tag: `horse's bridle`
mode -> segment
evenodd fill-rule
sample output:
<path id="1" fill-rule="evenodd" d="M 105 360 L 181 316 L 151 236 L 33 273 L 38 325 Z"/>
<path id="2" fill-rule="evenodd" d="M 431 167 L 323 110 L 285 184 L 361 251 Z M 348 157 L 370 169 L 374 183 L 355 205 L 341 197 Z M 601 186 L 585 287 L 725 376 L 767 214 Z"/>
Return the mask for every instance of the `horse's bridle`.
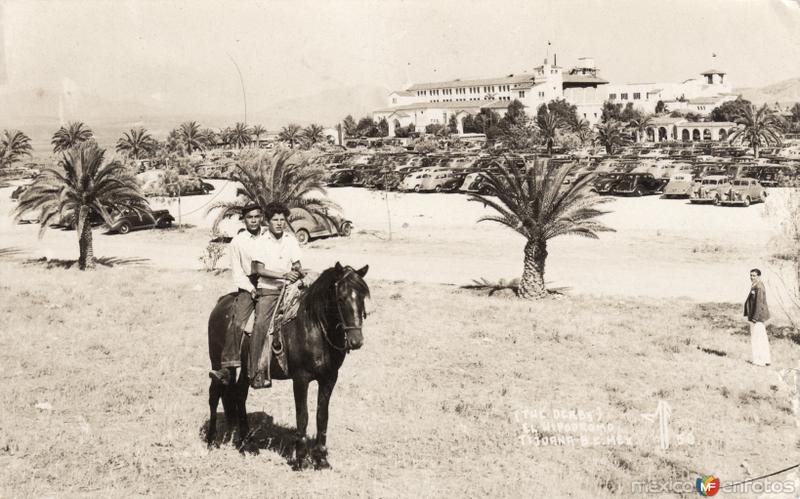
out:
<path id="1" fill-rule="evenodd" d="M 348 353 L 350 350 L 347 339 L 347 332 L 350 330 L 360 330 L 361 327 L 346 325 L 338 296 L 338 287 L 340 283 L 352 270 L 348 269 L 343 276 L 334 282 L 335 294 L 335 298 L 337 310 L 339 317 L 339 321 L 336 326 L 336 328 L 342 327 L 341 328 L 344 334 L 344 346 L 339 346 L 333 343 L 328 335 L 326 328 L 321 324 L 323 336 L 328 344 L 337 351 Z"/>

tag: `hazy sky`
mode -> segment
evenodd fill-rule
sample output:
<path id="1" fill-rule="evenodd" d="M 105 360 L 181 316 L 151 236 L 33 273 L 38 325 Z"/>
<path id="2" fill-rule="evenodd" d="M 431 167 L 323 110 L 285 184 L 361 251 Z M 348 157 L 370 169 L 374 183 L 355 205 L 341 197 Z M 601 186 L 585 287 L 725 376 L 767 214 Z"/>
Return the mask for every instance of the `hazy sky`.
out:
<path id="1" fill-rule="evenodd" d="M 40 88 L 47 91 L 75 91 L 107 99 L 132 101 L 178 112 L 199 107 L 210 113 L 241 107 L 241 88 L 231 57 L 237 61 L 244 77 L 250 108 L 339 86 L 375 85 L 393 89 L 415 81 L 487 76 L 521 72 L 541 63 L 549 41 L 562 66 L 570 66 L 578 57 L 593 56 L 605 78 L 615 82 L 683 81 L 712 66 L 727 71 L 734 86 L 764 85 L 800 75 L 800 0 L 631 0 L 483 2 L 473 1 L 341 1 L 319 2 L 277 1 L 64 1 L 8 0 L 1 4 L 0 92 Z"/>

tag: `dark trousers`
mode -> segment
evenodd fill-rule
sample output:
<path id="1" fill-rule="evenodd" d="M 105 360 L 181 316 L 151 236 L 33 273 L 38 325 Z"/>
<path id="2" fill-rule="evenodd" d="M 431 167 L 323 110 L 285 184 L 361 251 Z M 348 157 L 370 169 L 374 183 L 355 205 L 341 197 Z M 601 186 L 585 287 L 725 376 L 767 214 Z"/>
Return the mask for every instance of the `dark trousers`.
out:
<path id="1" fill-rule="evenodd" d="M 262 289 L 258 290 L 255 308 L 255 321 L 252 334 L 249 354 L 248 371 L 252 386 L 261 387 L 261 380 L 270 380 L 271 347 L 268 343 L 267 333 L 280 295 L 280 290 Z"/>
<path id="2" fill-rule="evenodd" d="M 235 298 L 232 306 L 230 320 L 222 352 L 221 363 L 222 368 L 241 366 L 241 349 L 243 329 L 250 315 L 254 311 L 255 304 L 250 293 L 240 289 Z"/>

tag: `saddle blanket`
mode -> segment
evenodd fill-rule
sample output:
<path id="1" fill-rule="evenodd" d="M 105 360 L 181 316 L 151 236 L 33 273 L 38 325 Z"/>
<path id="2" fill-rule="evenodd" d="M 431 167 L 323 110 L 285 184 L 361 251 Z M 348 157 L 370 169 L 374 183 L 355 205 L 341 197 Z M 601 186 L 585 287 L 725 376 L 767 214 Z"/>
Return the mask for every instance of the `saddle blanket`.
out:
<path id="1" fill-rule="evenodd" d="M 308 271 L 303 279 L 303 288 L 301 289 L 298 282 L 287 285 L 282 298 L 278 304 L 276 313 L 275 324 L 278 329 L 295 318 L 299 309 L 300 300 L 304 294 L 306 289 L 315 281 L 319 274 Z M 255 320 L 255 309 L 250 314 L 243 328 L 247 334 L 252 334 Z"/>

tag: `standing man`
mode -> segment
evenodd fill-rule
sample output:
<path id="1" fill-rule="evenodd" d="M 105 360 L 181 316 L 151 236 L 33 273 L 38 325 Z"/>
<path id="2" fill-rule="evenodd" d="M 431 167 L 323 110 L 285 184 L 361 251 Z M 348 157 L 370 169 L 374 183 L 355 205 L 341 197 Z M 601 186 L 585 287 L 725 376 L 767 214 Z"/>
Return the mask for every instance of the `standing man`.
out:
<path id="1" fill-rule="evenodd" d="M 241 366 L 241 348 L 243 328 L 255 306 L 256 290 L 256 276 L 252 276 L 252 257 L 258 250 L 263 233 L 262 228 L 263 217 L 261 207 L 257 204 L 248 204 L 241 211 L 245 226 L 232 240 L 229 246 L 231 258 L 231 268 L 234 286 L 237 291 L 232 308 L 232 315 L 225 336 L 225 340 L 220 359 L 211 359 L 212 369 L 208 375 L 213 379 L 225 385 L 235 378 L 236 368 Z"/>
<path id="2" fill-rule="evenodd" d="M 744 314 L 750 323 L 750 327 L 753 364 L 759 366 L 766 366 L 770 365 L 771 361 L 768 339 L 766 332 L 765 323 L 770 317 L 766 299 L 765 289 L 761 279 L 761 271 L 755 268 L 750 271 L 751 288 L 744 306 Z"/>
<path id="3" fill-rule="evenodd" d="M 277 302 L 285 285 L 293 283 L 302 277 L 299 244 L 296 238 L 287 230 L 290 213 L 286 206 L 274 201 L 265 207 L 265 217 L 268 229 L 259 240 L 259 249 L 252 259 L 252 273 L 258 277 L 255 321 L 248 365 L 251 385 L 255 388 L 271 387 L 270 371 L 271 349 L 268 343 L 266 336 L 276 308 Z"/>

